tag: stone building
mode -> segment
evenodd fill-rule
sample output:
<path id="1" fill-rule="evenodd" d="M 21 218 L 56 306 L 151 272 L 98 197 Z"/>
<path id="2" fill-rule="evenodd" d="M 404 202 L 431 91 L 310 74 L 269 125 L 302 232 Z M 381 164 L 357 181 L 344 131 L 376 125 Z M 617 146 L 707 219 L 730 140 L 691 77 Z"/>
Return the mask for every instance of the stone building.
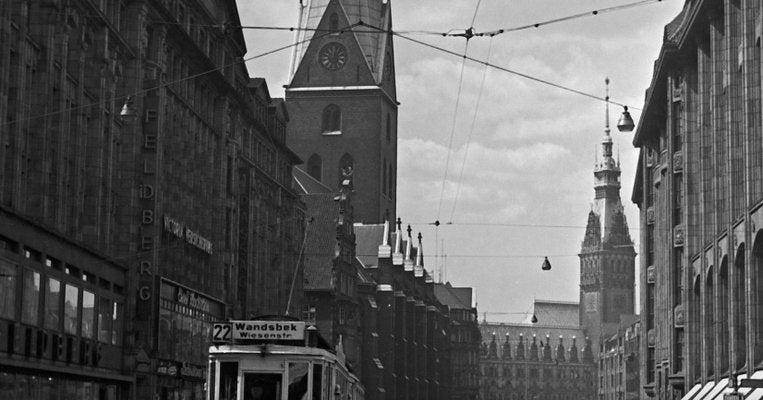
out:
<path id="1" fill-rule="evenodd" d="M 577 303 L 536 300 L 533 309 L 534 322 L 530 320 L 515 324 L 481 322 L 480 327 L 482 342 L 480 358 L 480 399 L 487 400 L 549 399 L 554 400 L 584 400 L 596 397 L 596 367 L 593 344 L 579 324 L 579 307 Z"/>
<path id="2" fill-rule="evenodd" d="M 640 399 L 642 391 L 640 383 L 639 354 L 639 333 L 640 327 L 637 315 L 621 315 L 619 327 L 616 333 L 602 341 L 598 359 L 598 398 L 604 400 L 617 400 Z"/>
<path id="3" fill-rule="evenodd" d="M 763 197 L 761 81 L 761 21 L 763 17 L 763 5 L 760 1 L 742 0 L 708 1 L 694 0 L 685 2 L 682 12 L 666 26 L 663 41 L 633 143 L 641 151 L 632 201 L 640 207 L 643 256 L 641 260 L 642 360 L 641 378 L 648 395 L 663 399 L 721 399 L 732 376 L 760 379 L 763 360 L 763 268 L 760 229 L 763 225 L 763 212 L 760 208 Z M 747 398 L 759 399 L 763 393 L 758 389 Z"/>
<path id="4" fill-rule="evenodd" d="M 368 224 L 384 223 L 385 218 L 395 222 L 396 214 L 397 157 L 397 103 L 392 34 L 381 32 L 391 30 L 391 0 L 315 0 L 301 2 L 299 25 L 303 29 L 298 32 L 292 62 L 290 80 L 285 90 L 290 116 L 288 131 L 288 144 L 306 163 L 306 172 L 338 193 L 342 178 L 341 171 L 349 166 L 354 169 L 355 195 L 355 221 Z"/>
<path id="5" fill-rule="evenodd" d="M 64 258 L 54 246 L 9 236 L 9 240 L 31 246 L 41 254 L 71 263 L 111 287 L 122 287 L 119 295 L 89 286 L 91 281 L 74 284 L 56 272 L 40 272 L 39 304 L 45 304 L 52 293 L 50 276 L 80 291 L 83 301 L 73 304 L 77 313 L 105 313 L 107 304 L 122 304 L 123 324 L 119 334 L 124 359 L 115 372 L 135 384 L 110 386 L 96 398 L 202 399 L 207 365 L 205 346 L 212 321 L 228 317 L 243 318 L 258 314 L 285 313 L 287 304 L 299 312 L 301 300 L 287 301 L 304 229 L 303 207 L 291 187 L 291 166 L 300 161 L 286 146 L 287 111 L 280 100 L 270 98 L 264 81 L 250 78 L 242 61 L 246 50 L 234 1 L 141 0 L 128 2 L 6 1 L 0 3 L 0 159 L 0 206 L 76 247 L 84 245 L 117 265 L 125 265 L 125 277 L 106 278 L 120 268 L 104 262 L 84 266 L 76 250 Z M 23 309 L 14 316 L 1 316 L 4 326 L 14 326 L 14 332 L 37 332 L 36 338 L 60 336 L 67 343 L 96 342 L 89 328 L 46 325 L 45 319 L 23 319 Z M 25 369 L 15 372 L 21 380 L 36 376 L 85 381 L 107 377 L 93 368 L 72 368 L 63 361 L 25 358 Z M 8 357 L 0 356 L 2 370 L 13 365 Z M 95 320 L 95 333 L 108 323 Z M 92 293 L 98 310 L 88 310 L 90 302 Z M 17 398 L 36 399 L 44 395 L 35 393 Z"/>

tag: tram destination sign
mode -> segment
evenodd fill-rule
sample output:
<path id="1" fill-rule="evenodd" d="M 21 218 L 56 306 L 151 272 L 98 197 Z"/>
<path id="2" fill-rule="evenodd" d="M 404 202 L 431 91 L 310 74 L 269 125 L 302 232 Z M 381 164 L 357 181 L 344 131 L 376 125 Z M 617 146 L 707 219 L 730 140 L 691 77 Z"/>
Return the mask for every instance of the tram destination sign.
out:
<path id="1" fill-rule="evenodd" d="M 276 321 L 254 320 L 234 320 L 227 322 L 214 323 L 213 327 L 212 338 L 212 342 L 228 342 L 232 340 L 304 340 L 306 323 L 303 321 Z"/>

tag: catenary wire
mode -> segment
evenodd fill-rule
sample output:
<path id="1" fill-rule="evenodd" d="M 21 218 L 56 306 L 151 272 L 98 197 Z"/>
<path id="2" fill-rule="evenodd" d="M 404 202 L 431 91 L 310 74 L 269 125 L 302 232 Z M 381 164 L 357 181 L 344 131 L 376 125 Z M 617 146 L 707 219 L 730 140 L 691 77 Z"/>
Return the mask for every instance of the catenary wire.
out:
<path id="1" fill-rule="evenodd" d="M 449 220 L 452 221 L 454 216 L 460 192 L 460 190 L 470 145 L 474 130 L 479 110 L 487 73 L 487 65 L 483 70 L 480 87 L 476 102 L 475 109 L 465 147 L 464 154 L 456 187 L 456 191 L 453 203 Z M 492 46 L 492 37 L 491 37 L 486 57 L 486 61 L 489 63 Z"/>

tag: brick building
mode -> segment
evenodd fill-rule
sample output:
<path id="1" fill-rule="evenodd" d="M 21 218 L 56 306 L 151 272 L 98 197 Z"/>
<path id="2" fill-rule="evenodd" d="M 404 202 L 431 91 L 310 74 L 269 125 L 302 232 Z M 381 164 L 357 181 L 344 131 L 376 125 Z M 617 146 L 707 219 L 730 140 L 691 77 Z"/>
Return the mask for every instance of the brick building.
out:
<path id="1" fill-rule="evenodd" d="M 241 60 L 246 51 L 240 26 L 234 1 L 145 0 L 126 2 L 55 1 L 45 2 L 7 1 L 0 3 L 0 113 L 0 205 L 68 242 L 80 243 L 127 269 L 124 277 L 105 278 L 110 285 L 124 288 L 119 297 L 83 283 L 72 284 L 83 296 L 94 293 L 98 310 L 77 302 L 77 313 L 102 313 L 107 301 L 124 306 L 121 343 L 124 360 L 117 369 L 108 373 L 128 377 L 134 384 L 109 387 L 92 398 L 202 399 L 207 362 L 204 349 L 211 321 L 228 317 L 243 318 L 258 314 L 285 313 L 287 304 L 299 312 L 301 297 L 288 301 L 298 251 L 304 231 L 303 207 L 291 187 L 291 167 L 300 160 L 285 145 L 287 115 L 283 102 L 270 98 L 264 81 L 250 78 Z M 103 371 L 26 357 L 20 380 L 46 373 L 55 379 L 104 379 Z M 56 335 L 74 343 L 87 339 L 81 326 L 73 331 L 65 325 L 47 326 L 44 319 L 23 319 L 24 310 L 1 318 L 4 327 L 14 326 L 14 332 L 38 332 L 37 338 Z M 10 234 L 9 240 L 31 246 L 44 256 L 59 257 L 100 280 L 120 269 L 107 263 L 84 265 L 75 251 L 69 260 L 57 254 L 57 248 Z M 39 304 L 46 304 L 51 276 L 69 287 L 61 273 L 40 271 Z M 15 365 L 3 354 L 0 367 Z M 42 398 L 36 393 L 16 398 Z M 297 293 L 301 293 L 301 279 L 297 279 Z"/>
<path id="2" fill-rule="evenodd" d="M 481 340 L 476 307 L 473 306 L 473 289 L 468 287 L 454 287 L 447 281 L 446 283 L 436 283 L 434 287 L 437 299 L 447 308 L 449 319 L 450 353 L 449 351 L 450 365 L 449 378 L 445 383 L 445 391 L 450 395 L 449 400 L 476 400 L 479 395 L 479 360 Z"/>
<path id="3" fill-rule="evenodd" d="M 763 3 L 750 0 L 702 1 L 686 1 L 681 13 L 665 27 L 663 42 L 633 144 L 641 150 L 633 197 L 641 212 L 641 307 L 642 313 L 641 378 L 648 395 L 662 399 L 722 399 L 731 374 L 757 379 L 763 378 L 763 329 L 761 241 L 763 186 L 761 123 L 761 21 L 763 17 Z M 759 399 L 763 394 L 760 389 L 746 397 Z"/>
<path id="4" fill-rule="evenodd" d="M 364 325 L 362 335 L 364 370 L 363 382 L 366 386 L 366 398 L 371 399 L 450 399 L 451 363 L 450 319 L 448 307 L 441 303 L 436 294 L 435 284 L 428 272 L 424 269 L 421 237 L 416 247 L 410 231 L 405 235 L 398 218 L 397 228 L 394 234 L 390 235 L 389 224 L 355 224 L 357 260 L 371 280 L 364 283 L 359 300 L 371 304 L 370 308 L 364 307 L 362 316 Z"/>
<path id="5" fill-rule="evenodd" d="M 341 170 L 349 166 L 354 170 L 354 189 L 355 221 L 369 224 L 382 223 L 385 218 L 395 222 L 397 173 L 397 107 L 392 34 L 383 34 L 379 31 L 391 30 L 391 2 L 387 0 L 330 0 L 328 1 L 306 1 L 300 15 L 300 27 L 304 29 L 298 32 L 290 79 L 285 91 L 291 120 L 288 129 L 288 144 L 306 163 L 305 171 L 337 193 L 342 179 Z"/>

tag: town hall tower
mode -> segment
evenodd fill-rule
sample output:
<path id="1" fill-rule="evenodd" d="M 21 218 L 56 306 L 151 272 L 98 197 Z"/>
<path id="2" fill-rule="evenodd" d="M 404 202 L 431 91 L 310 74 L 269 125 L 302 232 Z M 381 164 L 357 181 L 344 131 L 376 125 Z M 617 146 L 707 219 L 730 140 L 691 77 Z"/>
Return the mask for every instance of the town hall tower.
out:
<path id="1" fill-rule="evenodd" d="M 608 93 L 607 94 L 605 133 L 601 143 L 600 156 L 594 168 L 594 181 L 595 197 L 588 217 L 585 236 L 581 246 L 580 259 L 580 324 L 594 343 L 594 351 L 598 352 L 599 338 L 611 336 L 617 332 L 620 316 L 634 313 L 635 253 L 620 197 L 620 165 L 613 155 L 609 124 Z"/>

